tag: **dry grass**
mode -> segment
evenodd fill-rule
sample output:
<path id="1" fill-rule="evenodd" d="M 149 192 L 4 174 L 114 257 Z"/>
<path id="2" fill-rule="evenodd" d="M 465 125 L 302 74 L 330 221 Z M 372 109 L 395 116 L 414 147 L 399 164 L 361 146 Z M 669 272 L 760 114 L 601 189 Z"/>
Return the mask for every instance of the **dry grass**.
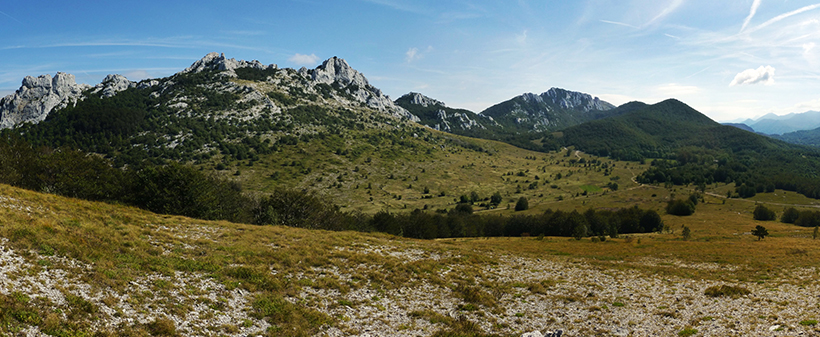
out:
<path id="1" fill-rule="evenodd" d="M 295 303 L 286 299 L 299 298 L 307 288 L 344 295 L 364 287 L 386 292 L 423 283 L 447 289 L 459 300 L 460 312 L 476 316 L 498 311 L 500 298 L 528 294 L 543 296 L 559 281 L 545 279 L 535 282 L 487 281 L 487 267 L 499 265 L 498 256 L 512 256 L 582 261 L 602 270 L 636 270 L 640 272 L 731 283 L 790 279 L 788 272 L 805 267 L 817 267 L 818 241 L 811 239 L 811 229 L 774 222 L 759 222 L 752 219 L 753 202 L 708 197 L 691 217 L 663 216 L 663 220 L 677 232 L 634 235 L 595 243 L 588 239 L 578 241 L 565 238 L 467 238 L 429 241 L 411 240 L 380 234 L 315 231 L 281 227 L 263 227 L 159 215 L 133 208 L 64 198 L 0 185 L 0 237 L 9 239 L 7 244 L 32 264 L 33 268 L 13 277 L 31 276 L 47 269 L 66 269 L 95 291 L 129 292 L 135 281 L 147 284 L 149 292 L 129 299 L 131 306 L 149 306 L 170 316 L 182 314 L 201 304 L 219 312 L 230 309 L 228 298 L 208 297 L 209 291 L 182 287 L 171 280 L 179 273 L 202 275 L 227 291 L 238 289 L 252 294 L 247 320 L 252 328 L 266 322 L 268 335 L 313 335 L 322 327 L 342 325 L 344 317 L 332 317 L 314 309 L 316 302 Z M 61 289 L 67 300 L 65 304 L 47 303 L 3 290 L 0 300 L 2 332 L 11 333 L 29 324 L 64 335 L 88 329 L 106 308 L 114 308 L 120 303 L 118 297 L 106 296 L 94 301 L 77 296 L 77 289 Z M 582 210 L 594 204 L 595 208 L 640 207 L 661 209 L 670 194 L 687 195 L 688 191 L 645 187 L 551 204 L 553 208 Z M 440 334 L 478 334 L 473 323 L 419 310 L 414 317 L 440 325 Z M 128 328 L 147 334 L 181 334 L 179 327 L 160 315 L 148 324 L 134 324 Z M 551 300 L 582 305 L 590 294 L 567 294 Z M 758 242 L 749 232 L 758 223 L 766 227 L 772 235 Z M 335 306 L 379 306 L 379 299 L 364 301 L 335 301 Z M 221 324 L 199 331 L 245 331 L 239 323 L 228 326 Z M 679 228 L 684 225 L 692 229 L 692 240 L 682 241 Z M 175 295 L 186 297 L 184 301 L 156 299 Z M 70 264 L 64 257 L 79 261 L 82 265 Z M 144 283 L 145 275 L 153 275 L 153 281 Z M 791 279 L 797 285 L 807 280 Z M 457 273 L 449 268 L 459 265 Z M 52 315 L 57 309 L 64 314 Z"/>

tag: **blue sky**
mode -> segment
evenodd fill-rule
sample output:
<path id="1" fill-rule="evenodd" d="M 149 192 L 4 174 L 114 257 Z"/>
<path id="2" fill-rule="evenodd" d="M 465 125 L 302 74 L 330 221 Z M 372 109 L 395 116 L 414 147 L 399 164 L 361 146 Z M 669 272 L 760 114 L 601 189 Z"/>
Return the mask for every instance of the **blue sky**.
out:
<path id="1" fill-rule="evenodd" d="M 277 64 L 281 67 L 314 67 L 332 56 L 341 57 L 394 99 L 410 91 L 420 92 L 454 106 L 480 111 L 489 106 L 526 92 L 540 93 L 554 86 L 588 93 L 619 105 L 635 99 L 650 103 L 675 97 L 718 121 L 820 109 L 820 2 L 783 0 L 702 1 L 698 0 L 478 1 L 415 1 L 387 0 L 323 1 L 153 1 L 61 2 L 57 1 L 6 1 L 0 5 L 0 94 L 6 95 L 19 87 L 23 76 L 67 72 L 75 75 L 79 83 L 97 84 L 109 73 L 120 73 L 133 80 L 168 76 L 181 70 L 211 51 L 222 52 L 229 57 Z"/>

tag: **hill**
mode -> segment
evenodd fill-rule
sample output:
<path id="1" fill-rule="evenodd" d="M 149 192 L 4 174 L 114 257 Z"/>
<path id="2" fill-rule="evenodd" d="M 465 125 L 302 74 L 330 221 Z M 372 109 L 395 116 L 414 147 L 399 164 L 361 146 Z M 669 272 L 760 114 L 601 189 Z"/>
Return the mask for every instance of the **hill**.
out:
<path id="1" fill-rule="evenodd" d="M 804 130 L 786 133 L 778 136 L 776 135 L 771 137 L 787 142 L 795 144 L 810 146 L 815 147 L 820 147 L 820 127 L 812 130 Z"/>
<path id="2" fill-rule="evenodd" d="M 563 130 L 562 142 L 566 145 L 574 145 L 579 149 L 596 155 L 631 160 L 641 160 L 648 158 L 672 160 L 653 163 L 654 167 L 640 176 L 637 180 L 645 183 L 660 182 L 669 182 L 677 184 L 690 184 L 734 183 L 739 187 L 746 185 L 747 192 L 739 195 L 746 197 L 756 192 L 770 191 L 779 188 L 797 192 L 813 198 L 820 197 L 820 153 L 815 149 L 790 144 L 729 126 L 720 125 L 688 106 L 676 100 L 671 99 L 652 105 L 630 105 L 623 108 L 631 110 L 619 116 L 589 122 Z"/>
<path id="3" fill-rule="evenodd" d="M 768 114 L 759 118 L 752 123 L 746 123 L 757 132 L 772 135 L 781 135 L 787 133 L 803 130 L 811 130 L 820 127 L 820 112 L 816 111 L 808 111 L 801 113 L 793 113 L 780 116 L 772 114 Z"/>
<path id="4" fill-rule="evenodd" d="M 556 151 L 548 153 L 522 150 L 506 144 L 440 132 L 415 123 L 433 120 L 433 111 L 443 110 L 449 116 L 483 117 L 435 103 L 425 112 L 411 104 L 412 112 L 391 101 L 342 59 L 331 58 L 315 69 L 281 69 L 273 65 L 229 59 L 212 53 L 171 77 L 135 83 L 116 77 L 97 87 L 86 88 L 82 97 L 69 99 L 64 107 L 48 113 L 40 123 L 25 123 L 1 133 L 7 139 L 20 137 L 32 146 L 11 147 L 3 153 L 10 158 L 20 151 L 34 152 L 25 167 L 6 168 L 6 173 L 42 172 L 42 177 L 67 177 L 81 172 L 54 170 L 69 158 L 43 156 L 53 149 L 77 150 L 104 158 L 118 168 L 135 172 L 129 178 L 158 165 L 181 163 L 228 180 L 247 194 L 264 195 L 285 188 L 310 191 L 341 205 L 343 210 L 358 210 L 373 213 L 381 210 L 446 209 L 455 207 L 463 195 L 477 194 L 485 208 L 491 195 L 500 192 L 508 204 L 525 195 L 535 204 L 575 197 L 588 190 L 600 191 L 617 178 L 625 188 L 630 184 L 625 164 L 580 155 L 570 158 Z M 95 190 L 90 186 L 69 186 L 46 179 L 28 182 L 7 174 L 6 183 L 78 197 L 147 205 L 130 199 L 129 195 L 151 195 L 131 192 L 128 188 Z M 540 135 L 535 143 L 530 135 L 511 134 L 502 140 L 543 151 L 559 149 L 551 135 Z M 131 180 L 123 182 L 117 178 L 109 186 L 144 186 Z M 572 170 L 579 174 L 572 180 L 554 181 L 557 174 L 567 176 Z M 451 122 L 451 131 L 475 135 Z M 195 211 L 176 214 L 199 216 Z"/>
<path id="5" fill-rule="evenodd" d="M 382 234 L 310 230 L 278 226 L 256 226 L 154 214 L 133 208 L 59 197 L 0 185 L 0 321 L 1 334 L 130 336 L 135 335 L 215 336 L 282 336 L 389 334 L 401 336 L 488 335 L 518 336 L 522 331 L 564 330 L 568 335 L 649 331 L 672 336 L 686 327 L 717 336 L 732 331 L 753 334 L 772 325 L 793 324 L 792 333 L 813 333 L 814 326 L 799 323 L 812 319 L 816 309 L 812 301 L 799 301 L 817 294 L 819 284 L 806 272 L 816 265 L 805 258 L 819 252 L 810 237 L 810 229 L 775 223 L 765 223 L 772 236 L 760 242 L 743 233 L 759 223 L 751 219 L 753 204 L 731 199 L 725 204 L 708 199 L 692 220 L 663 216 L 675 229 L 683 223 L 692 228 L 693 239 L 688 242 L 669 232 L 608 239 L 597 244 L 587 239 L 509 237 L 435 241 L 406 239 Z M 706 296 L 706 288 L 727 285 L 750 291 L 754 295 L 717 298 Z M 739 321 L 752 297 L 759 301 L 754 321 Z M 627 324 L 619 323 L 622 317 L 658 317 Z M 681 299 L 673 312 L 664 308 L 677 299 Z M 569 307 L 575 319 L 565 319 Z"/>

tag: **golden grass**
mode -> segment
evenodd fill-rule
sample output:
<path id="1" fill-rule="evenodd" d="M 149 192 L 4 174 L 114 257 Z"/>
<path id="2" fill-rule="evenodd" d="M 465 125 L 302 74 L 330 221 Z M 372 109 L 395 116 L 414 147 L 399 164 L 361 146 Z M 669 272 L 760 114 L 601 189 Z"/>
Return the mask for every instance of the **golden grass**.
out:
<path id="1" fill-rule="evenodd" d="M 296 296 L 303 287 L 334 290 L 344 293 L 366 285 L 380 289 L 391 289 L 422 280 L 453 290 L 473 309 L 493 310 L 494 298 L 486 289 L 502 292 L 543 292 L 550 287 L 549 283 L 515 284 L 473 284 L 471 280 L 479 278 L 483 266 L 497 264 L 500 255 L 579 260 L 601 269 L 632 269 L 651 274 L 664 274 L 696 279 L 755 281 L 789 278 L 790 272 L 803 267 L 817 267 L 820 254 L 820 240 L 811 240 L 812 229 L 776 222 L 760 222 L 752 219 L 753 202 L 707 196 L 693 216 L 679 217 L 662 214 L 662 210 L 670 195 L 685 196 L 691 191 L 684 188 L 666 189 L 654 187 L 629 188 L 588 197 L 569 198 L 561 202 L 538 203 L 528 212 L 537 213 L 547 208 L 584 211 L 589 206 L 597 209 L 638 206 L 658 210 L 673 232 L 630 235 L 595 243 L 588 238 L 579 241 L 567 238 L 465 238 L 428 241 L 407 239 L 376 233 L 332 232 L 270 226 L 264 227 L 218 221 L 205 221 L 176 216 L 159 215 L 130 207 L 85 201 L 38 193 L 0 185 L 0 237 L 9 239 L 9 245 L 29 259 L 38 256 L 66 256 L 94 266 L 91 273 L 77 267 L 73 271 L 94 288 L 122 290 L 132 281 L 150 273 L 170 275 L 177 271 L 207 274 L 229 289 L 240 287 L 255 294 L 253 316 L 275 325 L 269 334 L 311 335 L 323 324 L 332 324 L 337 319 L 283 300 L 288 296 Z M 405 257 L 387 254 L 392 250 L 439 254 L 443 258 L 407 261 Z M 766 226 L 771 236 L 759 241 L 748 233 L 758 224 Z M 176 285 L 159 281 L 153 283 L 153 291 L 159 294 L 169 293 Z M 158 328 L 173 331 L 163 322 L 133 327 L 148 332 Z M 58 325 L 65 323 L 43 311 L 38 322 Z M 333 268 L 353 271 L 351 279 L 341 278 L 332 272 Z M 680 236 L 682 225 L 691 228 L 692 238 L 685 242 Z M 33 304 L 21 304 L 4 298 L 11 308 L 31 309 Z M 466 266 L 457 273 L 440 274 L 453 265 Z M 354 270 L 360 265 L 378 265 L 379 271 Z M 179 305 L 176 312 L 186 311 L 186 303 L 165 303 L 169 306 Z M 30 273 L 37 273 L 42 266 L 35 263 Z M 71 308 L 65 307 L 64 312 L 83 312 Z M 435 317 L 420 313 L 426 319 L 439 320 Z M 455 321 L 446 321 L 452 327 L 458 326 Z M 71 270 L 71 266 L 51 265 Z M 499 210 L 503 215 L 513 211 Z"/>

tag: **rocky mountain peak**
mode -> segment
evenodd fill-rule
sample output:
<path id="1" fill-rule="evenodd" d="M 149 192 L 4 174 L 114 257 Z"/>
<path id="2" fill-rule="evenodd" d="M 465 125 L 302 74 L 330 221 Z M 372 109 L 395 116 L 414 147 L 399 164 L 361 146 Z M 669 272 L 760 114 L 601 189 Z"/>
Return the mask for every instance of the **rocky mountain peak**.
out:
<path id="1" fill-rule="evenodd" d="M 567 109 L 580 109 L 586 112 L 594 110 L 603 111 L 615 108 L 615 106 L 598 98 L 585 93 L 576 92 L 554 87 L 545 92 L 540 95 L 545 100 L 549 100 L 553 103 Z"/>
<path id="2" fill-rule="evenodd" d="M 38 122 L 44 120 L 48 113 L 54 109 L 58 109 L 74 103 L 81 97 L 84 90 L 91 88 L 88 84 L 76 84 L 74 75 L 59 72 L 52 78 L 49 74 L 41 75 L 37 77 L 27 76 L 23 79 L 21 87 L 15 93 L 0 99 L 0 129 L 13 127 L 24 122 Z"/>
<path id="3" fill-rule="evenodd" d="M 433 106 L 439 106 L 446 107 L 445 103 L 435 99 L 431 98 L 420 93 L 412 92 L 404 95 L 399 99 L 406 98 L 410 104 L 419 105 L 424 107 Z"/>
<path id="4" fill-rule="evenodd" d="M 118 92 L 125 90 L 132 87 L 136 87 L 138 83 L 128 80 L 125 76 L 117 74 L 109 74 L 104 78 L 102 82 L 95 87 L 94 93 L 102 93 L 101 97 L 109 97 L 113 96 Z"/>
<path id="5" fill-rule="evenodd" d="M 251 61 L 239 60 L 232 58 L 229 59 L 225 57 L 224 53 L 211 52 L 203 57 L 203 58 L 195 62 L 189 67 L 182 71 L 181 73 L 197 73 L 210 70 L 224 72 L 233 77 L 236 77 L 235 69 L 240 68 L 250 68 L 264 70 L 270 68 L 277 68 L 277 64 L 273 64 L 266 66 L 256 60 Z"/>
<path id="6" fill-rule="evenodd" d="M 334 56 L 331 58 L 325 61 L 312 72 L 311 76 L 313 81 L 321 83 L 330 84 L 335 82 L 344 87 L 353 84 L 362 88 L 368 88 L 370 86 L 367 80 L 363 75 L 353 68 L 343 59 Z"/>

